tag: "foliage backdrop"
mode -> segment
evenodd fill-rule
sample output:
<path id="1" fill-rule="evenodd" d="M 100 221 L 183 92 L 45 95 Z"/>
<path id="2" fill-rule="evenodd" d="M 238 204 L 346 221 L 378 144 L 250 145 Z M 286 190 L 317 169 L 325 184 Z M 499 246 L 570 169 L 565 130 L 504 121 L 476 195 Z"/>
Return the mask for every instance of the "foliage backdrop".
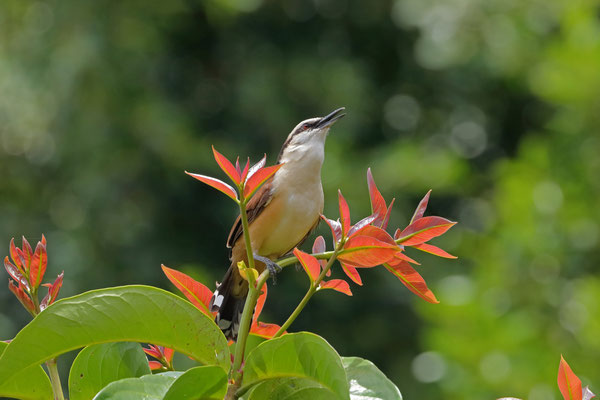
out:
<path id="1" fill-rule="evenodd" d="M 139 1 L 4 1 L 0 5 L 0 238 L 7 254 L 9 238 L 23 234 L 35 243 L 46 232 L 52 274 L 66 270 L 62 296 L 105 286 L 139 282 L 170 288 L 159 267 L 162 262 L 208 283 L 220 278 L 227 265 L 225 239 L 236 211 L 222 196 L 182 174 L 184 170 L 219 175 L 210 155 L 210 143 L 230 157 L 237 154 L 257 160 L 266 152 L 272 164 L 286 135 L 298 121 L 345 106 L 349 115 L 335 126 L 328 140 L 323 177 L 327 215 L 336 215 L 336 189 L 341 187 L 354 212 L 369 213 L 365 173 L 369 165 L 385 198 L 397 197 L 391 224 L 404 227 L 418 201 L 429 188 L 433 189 L 430 213 L 449 217 L 461 223 L 436 244 L 461 257 L 457 262 L 424 256 L 421 271 L 442 304 L 426 304 L 380 270 L 368 271 L 353 298 L 329 293 L 319 294 L 292 329 L 312 329 L 326 338 L 344 355 L 370 358 L 401 388 L 406 398 L 477 399 L 512 395 L 537 400 L 559 398 L 554 381 L 560 352 L 586 384 L 600 375 L 600 280 L 597 273 L 600 256 L 600 157 L 600 113 L 600 25 L 598 0 L 543 1 L 539 0 L 404 0 L 368 2 L 357 0 L 245 0 L 149 2 Z M 270 292 L 269 320 L 282 321 L 302 295 L 305 277 L 287 270 Z M 6 289 L 0 292 L 0 339 L 11 338 L 27 321 Z"/>

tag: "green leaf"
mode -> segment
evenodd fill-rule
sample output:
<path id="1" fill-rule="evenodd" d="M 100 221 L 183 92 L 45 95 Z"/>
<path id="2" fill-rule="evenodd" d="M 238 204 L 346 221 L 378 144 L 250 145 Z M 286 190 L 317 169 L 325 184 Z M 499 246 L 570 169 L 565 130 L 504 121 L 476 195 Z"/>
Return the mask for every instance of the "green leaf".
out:
<path id="1" fill-rule="evenodd" d="M 32 322 L 22 329 L 8 346 L 0 358 L 0 382 L 4 382 L 20 371 L 33 365 L 38 365 L 46 360 L 66 352 L 92 344 L 123 341 L 147 342 L 172 348 L 191 357 L 205 365 L 219 365 L 225 369 L 229 368 L 230 356 L 226 339 L 213 321 L 190 303 L 173 294 L 154 287 L 136 285 L 96 290 L 58 301 L 39 314 Z"/>
<path id="2" fill-rule="evenodd" d="M 35 365 L 23 370 L 8 380 L 0 380 L 0 397 L 13 397 L 25 400 L 45 400 L 53 398 L 53 394 L 50 380 L 41 366 Z M 4 342 L 0 342 L 0 354 L 9 345 Z"/>
<path id="3" fill-rule="evenodd" d="M 109 384 L 96 395 L 92 400 L 162 400 L 172 384 L 177 378 L 183 374 L 182 372 L 174 371 L 151 375 L 147 375 L 137 378 L 128 378 L 113 382 Z"/>
<path id="4" fill-rule="evenodd" d="M 202 366 L 190 369 L 175 380 L 165 395 L 163 400 L 219 400 L 223 399 L 226 393 L 228 380 L 227 374 L 222 368 L 215 366 Z"/>
<path id="5" fill-rule="evenodd" d="M 351 400 L 403 400 L 399 390 L 372 362 L 356 357 L 342 357 L 342 361 L 345 369 L 350 388 L 350 396 Z"/>
<path id="6" fill-rule="evenodd" d="M 321 387 L 327 390 L 330 398 L 349 399 L 349 389 L 342 363 L 338 353 L 322 338 L 312 333 L 303 332 L 292 334 L 287 334 L 279 338 L 266 341 L 255 348 L 248 356 L 244 370 L 244 385 L 240 390 L 241 394 L 256 384 L 272 379 L 287 378 L 303 378 L 313 381 Z"/>
<path id="7" fill-rule="evenodd" d="M 314 400 L 326 400 L 331 399 L 331 392 L 321 386 L 316 382 L 309 379 L 297 378 L 280 378 L 266 381 L 259 384 L 253 389 L 247 399 L 250 400 L 262 400 L 266 399 L 273 400 L 307 399 Z M 309 394 L 309 397 L 304 397 Z"/>
<path id="8" fill-rule="evenodd" d="M 146 356 L 139 343 L 125 342 L 107 343 L 92 345 L 83 349 L 74 360 L 69 376 L 69 388 L 70 400 L 88 400 L 92 398 L 103 388 L 112 382 L 127 378 L 144 376 L 151 373 Z"/>

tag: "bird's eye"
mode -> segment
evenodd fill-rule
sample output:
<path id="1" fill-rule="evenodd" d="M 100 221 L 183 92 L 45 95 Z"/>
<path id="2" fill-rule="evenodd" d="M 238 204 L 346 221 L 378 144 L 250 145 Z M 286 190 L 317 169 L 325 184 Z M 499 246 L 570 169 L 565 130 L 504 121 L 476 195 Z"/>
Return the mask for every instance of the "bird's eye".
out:
<path id="1" fill-rule="evenodd" d="M 301 131 L 304 131 L 308 129 L 309 128 L 309 124 L 307 123 L 303 124 L 301 127 Z"/>

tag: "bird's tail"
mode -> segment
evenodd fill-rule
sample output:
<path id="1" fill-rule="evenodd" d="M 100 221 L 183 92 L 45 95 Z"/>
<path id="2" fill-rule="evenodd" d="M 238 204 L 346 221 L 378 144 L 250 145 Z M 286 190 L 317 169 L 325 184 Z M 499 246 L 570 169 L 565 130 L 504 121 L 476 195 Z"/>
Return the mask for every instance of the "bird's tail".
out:
<path id="1" fill-rule="evenodd" d="M 222 281 L 217 287 L 211 299 L 209 306 L 211 312 L 218 311 L 215 321 L 228 340 L 237 340 L 238 332 L 241 318 L 246 298 L 245 295 L 238 297 L 234 296 L 232 292 L 232 287 L 235 283 L 233 268 L 229 268 Z"/>

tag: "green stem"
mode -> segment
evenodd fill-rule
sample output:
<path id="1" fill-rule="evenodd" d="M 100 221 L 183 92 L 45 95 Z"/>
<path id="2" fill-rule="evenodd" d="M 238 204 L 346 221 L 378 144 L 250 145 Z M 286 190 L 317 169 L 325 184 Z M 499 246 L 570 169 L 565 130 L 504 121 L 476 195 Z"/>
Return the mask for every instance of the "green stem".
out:
<path id="1" fill-rule="evenodd" d="M 340 241 L 333 252 L 326 252 L 330 253 L 328 262 L 321 272 L 318 278 L 313 282 L 311 284 L 307 292 L 299 304 L 281 327 L 273 337 L 276 338 L 281 336 L 285 332 L 298 316 L 316 291 L 335 261 L 344 244 L 344 241 Z M 326 258 L 324 253 L 320 253 L 319 256 L 324 255 L 321 257 L 316 258 Z M 296 258 L 295 257 L 282 260 L 285 261 Z M 293 260 L 285 264 L 287 265 L 291 264 Z M 281 261 L 279 264 L 281 267 Z"/>
<path id="2" fill-rule="evenodd" d="M 246 199 L 242 199 L 239 203 L 240 212 L 240 216 L 242 223 L 244 237 L 246 249 L 248 260 L 248 267 L 254 269 L 255 267 L 253 251 L 251 244 L 251 240 L 249 232 L 249 227 L 246 209 Z M 243 193 L 243 189 L 240 189 L 240 193 Z"/>
<path id="3" fill-rule="evenodd" d="M 54 358 L 47 361 L 46 364 L 49 372 L 52 388 L 54 395 L 54 400 L 64 400 L 64 396 L 63 394 L 62 387 L 58 371 L 57 364 L 57 360 L 58 359 Z"/>

